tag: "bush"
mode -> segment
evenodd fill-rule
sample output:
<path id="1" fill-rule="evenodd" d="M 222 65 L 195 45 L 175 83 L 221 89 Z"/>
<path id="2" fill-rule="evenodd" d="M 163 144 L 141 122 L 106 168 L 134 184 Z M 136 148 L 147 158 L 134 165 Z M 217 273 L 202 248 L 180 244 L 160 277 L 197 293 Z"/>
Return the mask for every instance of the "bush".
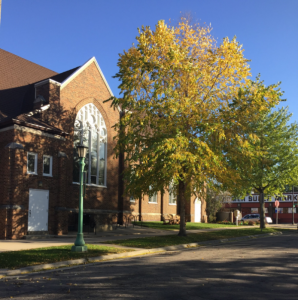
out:
<path id="1" fill-rule="evenodd" d="M 216 221 L 216 217 L 211 215 L 210 214 L 208 220 L 209 218 L 209 223 L 215 223 Z"/>
<path id="2" fill-rule="evenodd" d="M 256 224 L 257 223 L 253 221 L 249 221 L 248 224 L 248 225 L 252 225 L 251 226 Z"/>
<path id="3" fill-rule="evenodd" d="M 258 225 L 260 224 L 260 221 L 257 221 L 255 222 L 257 226 Z"/>
<path id="4" fill-rule="evenodd" d="M 222 221 L 218 221 L 217 224 L 221 224 L 230 225 L 234 225 L 234 223 L 226 220 Z"/>
<path id="5" fill-rule="evenodd" d="M 243 224 L 244 225 L 249 225 L 249 222 L 248 221 L 244 221 Z"/>

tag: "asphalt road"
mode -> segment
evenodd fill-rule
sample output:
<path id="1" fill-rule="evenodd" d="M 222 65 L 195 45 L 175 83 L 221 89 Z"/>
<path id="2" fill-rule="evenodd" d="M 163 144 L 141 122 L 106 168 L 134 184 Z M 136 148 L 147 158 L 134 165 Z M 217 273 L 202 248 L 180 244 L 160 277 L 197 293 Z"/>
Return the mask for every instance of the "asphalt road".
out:
<path id="1" fill-rule="evenodd" d="M 264 299 L 277 300 L 298 299 L 298 233 L 293 233 L 284 235 L 228 244 L 220 246 L 196 248 L 180 251 L 175 251 L 157 255 L 146 256 L 102 263 L 92 264 L 57 270 L 0 279 L 0 299 L 63 299 L 155 299 L 183 300 L 220 299 L 246 299 L 253 300 Z"/>

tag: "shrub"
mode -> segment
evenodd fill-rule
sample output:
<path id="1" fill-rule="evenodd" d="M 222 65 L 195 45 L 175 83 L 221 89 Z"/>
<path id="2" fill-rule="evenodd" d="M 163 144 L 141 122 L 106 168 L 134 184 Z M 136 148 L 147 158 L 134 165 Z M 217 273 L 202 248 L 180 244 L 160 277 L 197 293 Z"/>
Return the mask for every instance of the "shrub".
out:
<path id="1" fill-rule="evenodd" d="M 215 223 L 216 221 L 216 217 L 211 215 L 210 214 L 208 220 L 209 218 L 209 223 Z"/>
<path id="2" fill-rule="evenodd" d="M 255 222 L 257 226 L 258 225 L 260 224 L 260 221 L 257 221 Z"/>
<path id="3" fill-rule="evenodd" d="M 250 221 L 249 220 L 248 225 L 252 225 L 250 226 L 257 224 L 253 221 Z"/>
<path id="4" fill-rule="evenodd" d="M 223 224 L 228 225 L 232 225 L 235 223 L 225 220 L 223 221 L 218 221 L 217 224 Z"/>
<path id="5" fill-rule="evenodd" d="M 244 221 L 243 224 L 244 225 L 249 225 L 249 222 L 248 221 Z"/>

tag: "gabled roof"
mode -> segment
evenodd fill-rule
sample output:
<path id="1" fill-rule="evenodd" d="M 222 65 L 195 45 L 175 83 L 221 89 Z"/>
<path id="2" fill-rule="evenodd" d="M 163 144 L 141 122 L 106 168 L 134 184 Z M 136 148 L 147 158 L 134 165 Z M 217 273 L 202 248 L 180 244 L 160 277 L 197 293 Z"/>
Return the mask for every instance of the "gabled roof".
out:
<path id="1" fill-rule="evenodd" d="M 94 63 L 100 74 L 111 96 L 114 96 L 99 66 L 95 57 L 93 57 L 89 60 L 79 68 L 77 68 L 76 72 L 75 72 L 63 81 L 61 85 L 61 89 L 62 89 L 77 76 L 83 71 L 90 65 L 93 63 Z"/>
<path id="2" fill-rule="evenodd" d="M 62 135 L 62 131 L 45 123 L 41 124 L 37 124 L 39 120 L 32 117 L 26 117 L 26 113 L 32 111 L 35 98 L 35 85 L 41 84 L 45 81 L 51 81 L 57 84 L 62 89 L 91 64 L 95 64 L 111 96 L 114 96 L 94 56 L 83 65 L 61 73 L 58 73 L 43 67 L 25 59 L 1 49 L 0 50 L 0 128 L 12 124 L 17 124 L 21 122 L 23 124 L 32 124 L 29 126 L 37 126 L 42 130 L 55 132 Z"/>

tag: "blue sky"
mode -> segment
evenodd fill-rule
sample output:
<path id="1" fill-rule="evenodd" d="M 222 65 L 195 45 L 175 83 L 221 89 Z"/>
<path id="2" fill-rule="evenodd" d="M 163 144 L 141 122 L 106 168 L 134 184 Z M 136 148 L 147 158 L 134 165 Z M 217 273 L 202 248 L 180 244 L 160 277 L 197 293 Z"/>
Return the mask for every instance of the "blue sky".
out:
<path id="1" fill-rule="evenodd" d="M 114 94 L 119 95 L 118 87 L 119 82 L 111 77 L 117 72 L 118 54 L 129 48 L 135 40 L 138 33 L 136 28 L 146 25 L 154 27 L 158 20 L 162 19 L 173 24 L 178 21 L 181 13 L 192 13 L 194 19 L 201 23 L 211 24 L 213 28 L 213 35 L 220 43 L 223 37 L 237 36 L 237 40 L 243 45 L 245 56 L 250 62 L 253 78 L 259 73 L 267 85 L 281 81 L 281 87 L 288 101 L 281 105 L 288 105 L 290 110 L 293 114 L 292 121 L 298 120 L 298 97 L 297 93 L 298 81 L 298 0 L 176 0 L 105 0 L 2 0 L 2 11 L 0 31 L 0 48 L 6 50 L 57 72 L 62 72 L 82 64 L 90 58 L 95 56 Z"/>

